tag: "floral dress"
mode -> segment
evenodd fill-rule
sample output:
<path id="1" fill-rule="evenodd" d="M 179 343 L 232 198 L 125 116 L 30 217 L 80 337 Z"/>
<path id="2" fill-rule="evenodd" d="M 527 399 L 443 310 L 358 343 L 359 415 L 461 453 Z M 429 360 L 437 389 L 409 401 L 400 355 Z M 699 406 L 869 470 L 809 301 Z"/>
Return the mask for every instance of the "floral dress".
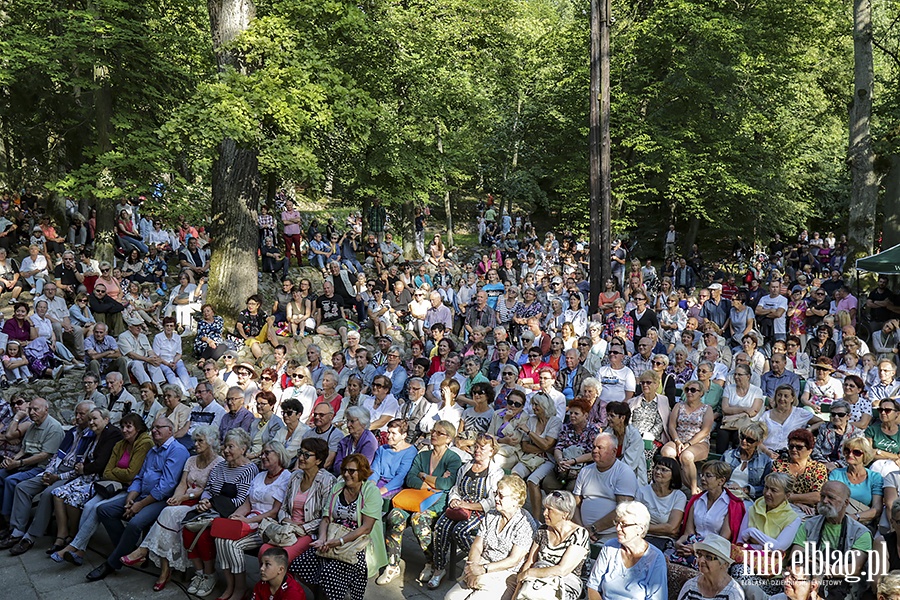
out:
<path id="1" fill-rule="evenodd" d="M 676 434 L 679 440 L 685 443 L 689 442 L 702 428 L 703 421 L 707 411 L 712 409 L 709 405 L 703 404 L 696 410 L 690 413 L 686 410 L 687 404 L 681 404 L 676 423 Z M 709 435 L 699 443 L 709 443 Z"/>
<path id="2" fill-rule="evenodd" d="M 222 333 L 224 329 L 224 319 L 220 316 L 215 316 L 211 324 L 204 319 L 199 319 L 197 327 L 197 334 L 194 340 L 194 350 L 195 356 L 199 356 L 208 349 L 208 343 L 201 338 L 207 337 L 218 345 L 224 342 Z"/>
<path id="3" fill-rule="evenodd" d="M 794 309 L 794 312 L 789 321 L 790 334 L 798 336 L 807 334 L 807 329 L 805 320 L 806 318 L 807 303 L 802 300 L 795 302 L 791 301 L 789 304 L 789 309 Z"/>

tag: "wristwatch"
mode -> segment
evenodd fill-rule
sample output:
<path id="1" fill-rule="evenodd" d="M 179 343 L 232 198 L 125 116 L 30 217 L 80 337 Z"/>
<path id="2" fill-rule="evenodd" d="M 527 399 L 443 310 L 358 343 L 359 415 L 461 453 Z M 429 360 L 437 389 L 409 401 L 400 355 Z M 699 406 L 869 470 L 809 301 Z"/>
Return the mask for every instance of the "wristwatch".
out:
<path id="1" fill-rule="evenodd" d="M 596 530 L 595 524 L 591 524 L 589 528 L 592 534 L 593 533 L 597 533 Z"/>

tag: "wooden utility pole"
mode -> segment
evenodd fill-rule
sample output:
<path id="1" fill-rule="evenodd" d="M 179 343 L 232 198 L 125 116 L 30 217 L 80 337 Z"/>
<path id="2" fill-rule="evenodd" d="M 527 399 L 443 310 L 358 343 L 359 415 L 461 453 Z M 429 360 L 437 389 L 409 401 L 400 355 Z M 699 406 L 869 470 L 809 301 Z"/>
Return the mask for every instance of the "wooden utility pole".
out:
<path id="1" fill-rule="evenodd" d="M 597 310 L 597 302 L 605 281 L 611 276 L 610 250 L 610 206 L 611 202 L 609 118 L 610 114 L 609 57 L 609 28 L 610 6 L 609 0 L 591 0 L 590 95 L 590 218 L 590 274 L 591 293 L 590 304 L 592 312 Z"/>

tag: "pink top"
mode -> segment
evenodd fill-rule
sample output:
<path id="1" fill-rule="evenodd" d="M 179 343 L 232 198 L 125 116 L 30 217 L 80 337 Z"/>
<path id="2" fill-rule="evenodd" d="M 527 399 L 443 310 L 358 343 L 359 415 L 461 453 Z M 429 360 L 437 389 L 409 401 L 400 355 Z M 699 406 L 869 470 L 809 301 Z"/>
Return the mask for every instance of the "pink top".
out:
<path id="1" fill-rule="evenodd" d="M 298 489 L 298 492 L 293 500 L 291 518 L 292 522 L 298 525 L 304 525 L 304 507 L 308 497 L 309 491 L 304 492 Z"/>
<path id="2" fill-rule="evenodd" d="M 126 469 L 129 467 L 131 454 L 129 450 L 125 450 L 119 461 L 117 462 L 116 467 L 119 468 Z"/>
<path id="3" fill-rule="evenodd" d="M 287 223 L 287 219 L 298 219 L 302 216 L 298 211 L 294 210 L 295 211 L 286 211 L 282 212 L 282 221 L 284 223 L 284 235 L 297 235 L 301 234 L 301 229 L 299 224 L 295 223 Z"/>

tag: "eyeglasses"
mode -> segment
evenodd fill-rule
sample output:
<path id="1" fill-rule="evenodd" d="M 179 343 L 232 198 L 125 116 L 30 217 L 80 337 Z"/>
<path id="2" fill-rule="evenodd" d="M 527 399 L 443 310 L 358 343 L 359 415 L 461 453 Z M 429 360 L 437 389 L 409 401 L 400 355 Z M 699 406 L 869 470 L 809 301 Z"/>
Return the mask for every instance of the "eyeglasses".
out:
<path id="1" fill-rule="evenodd" d="M 863 457 L 863 451 L 858 449 L 843 448 L 843 454 L 847 456 L 852 456 L 858 458 Z"/>
<path id="2" fill-rule="evenodd" d="M 374 388 L 383 389 L 389 387 L 385 385 L 380 383 L 373 383 L 372 386 Z"/>
<path id="3" fill-rule="evenodd" d="M 151 428 L 151 430 L 160 430 L 166 428 L 170 428 L 171 430 L 171 426 L 169 425 L 153 425 Z"/>
<path id="4" fill-rule="evenodd" d="M 806 450 L 807 449 L 805 444 L 789 444 L 788 446 L 789 450 L 800 451 Z"/>
<path id="5" fill-rule="evenodd" d="M 642 386 L 648 385 L 647 386 L 653 385 L 653 381 L 641 381 L 640 384 Z"/>
<path id="6" fill-rule="evenodd" d="M 324 412 L 314 412 L 313 415 L 314 418 L 318 417 L 319 418 L 323 418 L 328 416 L 332 414 L 329 411 L 328 413 Z"/>
<path id="7" fill-rule="evenodd" d="M 303 457 L 304 459 L 308 459 L 315 456 L 315 453 L 306 451 L 301 449 L 298 453 L 298 457 Z"/>
<path id="8" fill-rule="evenodd" d="M 624 523 L 620 522 L 615 525 L 616 529 L 619 529 L 624 530 L 630 527 L 640 525 L 636 523 Z"/>
<path id="9" fill-rule="evenodd" d="M 701 559 L 707 561 L 718 561 L 720 558 L 715 555 L 702 551 L 700 552 L 696 552 L 696 557 L 699 561 Z"/>
<path id="10" fill-rule="evenodd" d="M 274 379 L 268 376 L 265 376 L 260 379 L 263 381 L 274 381 Z"/>

